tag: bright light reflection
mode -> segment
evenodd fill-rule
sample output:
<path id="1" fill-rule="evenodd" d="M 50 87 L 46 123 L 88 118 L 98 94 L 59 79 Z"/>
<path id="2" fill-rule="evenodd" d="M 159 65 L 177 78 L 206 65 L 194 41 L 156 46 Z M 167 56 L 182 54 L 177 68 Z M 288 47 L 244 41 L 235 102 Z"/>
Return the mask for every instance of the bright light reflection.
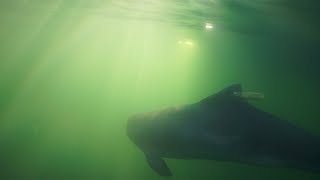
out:
<path id="1" fill-rule="evenodd" d="M 186 41 L 185 44 L 189 46 L 193 46 L 193 43 L 190 41 Z"/>
<path id="2" fill-rule="evenodd" d="M 213 24 L 209 23 L 205 23 L 205 29 L 209 30 L 213 29 Z"/>
<path id="3" fill-rule="evenodd" d="M 190 40 L 179 40 L 178 43 L 179 45 L 189 47 L 193 47 L 194 43 Z"/>

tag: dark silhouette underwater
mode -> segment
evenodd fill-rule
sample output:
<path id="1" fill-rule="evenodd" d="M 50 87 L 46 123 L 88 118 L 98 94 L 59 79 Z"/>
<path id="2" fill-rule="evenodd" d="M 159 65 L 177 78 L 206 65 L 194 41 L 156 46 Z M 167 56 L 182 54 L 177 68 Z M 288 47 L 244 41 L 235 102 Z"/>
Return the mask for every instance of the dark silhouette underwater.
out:
<path id="1" fill-rule="evenodd" d="M 262 94 L 243 92 L 240 84 L 234 84 L 217 93 L 193 104 L 186 105 L 179 107 L 173 107 L 158 111 L 134 115 L 130 117 L 127 123 L 127 135 L 142 151 L 145 154 L 147 161 L 152 169 L 162 176 L 172 176 L 172 173 L 163 158 L 188 159 L 204 159 L 222 161 L 237 162 L 255 165 L 271 167 L 283 167 L 300 169 L 305 171 L 320 172 L 320 137 L 311 133 L 271 114 L 255 107 L 247 101 L 251 98 L 263 98 Z"/>

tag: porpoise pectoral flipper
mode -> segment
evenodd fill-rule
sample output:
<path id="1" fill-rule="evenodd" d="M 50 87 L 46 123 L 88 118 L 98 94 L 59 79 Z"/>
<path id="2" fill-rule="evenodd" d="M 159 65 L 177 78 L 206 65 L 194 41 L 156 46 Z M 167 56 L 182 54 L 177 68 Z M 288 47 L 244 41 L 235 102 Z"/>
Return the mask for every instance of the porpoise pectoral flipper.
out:
<path id="1" fill-rule="evenodd" d="M 151 154 L 145 153 L 146 158 L 148 163 L 150 167 L 160 175 L 163 176 L 172 176 L 172 174 L 166 163 L 161 157 Z"/>

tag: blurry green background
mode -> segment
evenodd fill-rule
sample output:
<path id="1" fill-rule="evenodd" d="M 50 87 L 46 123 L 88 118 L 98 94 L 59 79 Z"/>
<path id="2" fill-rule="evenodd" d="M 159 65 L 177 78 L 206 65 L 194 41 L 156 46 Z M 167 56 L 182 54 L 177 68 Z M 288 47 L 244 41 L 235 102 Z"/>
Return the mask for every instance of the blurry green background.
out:
<path id="1" fill-rule="evenodd" d="M 255 105 L 320 135 L 319 86 L 319 45 L 320 41 L 319 2 L 315 0 L 298 1 L 294 0 L 141 0 L 0 0 L 0 179 L 8 180 L 17 179 L 84 179 L 97 180 L 101 179 L 120 180 L 163 179 L 149 168 L 142 153 L 128 139 L 125 134 L 126 120 L 133 113 L 154 110 L 166 106 L 190 103 L 200 100 L 233 83 L 242 83 L 245 90 L 257 91 L 265 94 L 265 99 Z M 183 180 L 200 179 L 320 179 L 319 175 L 288 169 L 279 169 L 256 167 L 233 163 L 191 160 L 166 160 L 175 175 L 171 179 Z"/>

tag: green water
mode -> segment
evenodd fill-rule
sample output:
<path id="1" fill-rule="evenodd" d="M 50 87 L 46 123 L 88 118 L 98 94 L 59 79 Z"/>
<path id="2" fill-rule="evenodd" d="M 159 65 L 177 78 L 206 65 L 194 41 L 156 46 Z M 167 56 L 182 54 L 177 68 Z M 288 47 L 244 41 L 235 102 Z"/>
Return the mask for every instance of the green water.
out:
<path id="1" fill-rule="evenodd" d="M 320 91 L 318 66 L 320 41 L 318 16 L 319 3 L 315 0 L 299 1 L 251 0 L 195 0 L 191 1 L 119 0 L 1 0 L 0 5 L 0 179 L 8 180 L 19 179 L 64 179 L 117 180 L 166 179 L 159 176 L 149 168 L 142 153 L 125 135 L 126 120 L 133 113 L 154 110 L 162 107 L 196 102 L 235 82 L 240 82 L 246 90 L 258 91 L 265 93 L 265 99 L 255 104 L 265 110 L 286 118 L 297 125 L 320 135 L 319 89 Z M 217 179 L 221 180 L 246 179 L 319 179 L 320 175 L 289 169 L 264 168 L 233 163 L 194 160 L 190 161 L 169 159 L 167 161 L 174 175 L 171 179 L 183 180 L 200 179 Z M 206 22 L 213 26 L 212 30 L 205 27 Z"/>

